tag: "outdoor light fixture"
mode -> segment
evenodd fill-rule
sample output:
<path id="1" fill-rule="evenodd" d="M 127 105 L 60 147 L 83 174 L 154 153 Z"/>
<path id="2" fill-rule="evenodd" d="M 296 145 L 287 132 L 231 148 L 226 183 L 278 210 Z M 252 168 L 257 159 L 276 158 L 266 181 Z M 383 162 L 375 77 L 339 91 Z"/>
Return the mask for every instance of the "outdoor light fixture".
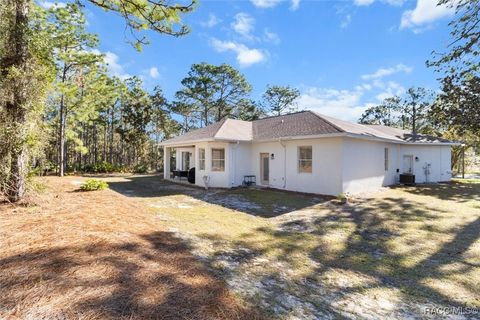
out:
<path id="1" fill-rule="evenodd" d="M 272 152 L 271 156 L 271 160 L 274 160 L 274 154 Z"/>
<path id="2" fill-rule="evenodd" d="M 417 162 L 419 161 L 419 157 L 417 155 L 415 158 L 416 163 Z"/>

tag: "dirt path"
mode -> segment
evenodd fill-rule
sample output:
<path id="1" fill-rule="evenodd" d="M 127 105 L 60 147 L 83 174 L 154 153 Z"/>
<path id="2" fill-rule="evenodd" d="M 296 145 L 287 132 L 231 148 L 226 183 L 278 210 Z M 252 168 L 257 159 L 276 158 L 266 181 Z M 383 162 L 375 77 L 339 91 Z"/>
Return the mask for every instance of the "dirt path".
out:
<path id="1" fill-rule="evenodd" d="M 0 318 L 41 319 L 128 319 L 252 319 L 261 317 L 257 312 L 239 304 L 238 299 L 231 295 L 222 281 L 215 277 L 190 253 L 191 249 L 186 243 L 165 230 L 160 219 L 139 202 L 110 190 L 85 193 L 76 191 L 82 178 L 68 177 L 62 179 L 50 177 L 42 180 L 48 188 L 41 195 L 36 206 L 22 207 L 0 204 Z"/>

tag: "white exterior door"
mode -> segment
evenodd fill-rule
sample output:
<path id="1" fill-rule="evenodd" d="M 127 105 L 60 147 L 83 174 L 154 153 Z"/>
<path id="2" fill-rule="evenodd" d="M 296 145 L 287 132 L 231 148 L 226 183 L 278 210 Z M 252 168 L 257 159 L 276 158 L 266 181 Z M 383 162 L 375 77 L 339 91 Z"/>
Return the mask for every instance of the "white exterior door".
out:
<path id="1" fill-rule="evenodd" d="M 261 153 L 260 156 L 260 166 L 261 184 L 266 185 L 270 184 L 269 183 L 269 154 L 267 153 Z"/>
<path id="2" fill-rule="evenodd" d="M 413 155 L 404 155 L 403 158 L 403 173 L 409 173 L 413 174 Z"/>

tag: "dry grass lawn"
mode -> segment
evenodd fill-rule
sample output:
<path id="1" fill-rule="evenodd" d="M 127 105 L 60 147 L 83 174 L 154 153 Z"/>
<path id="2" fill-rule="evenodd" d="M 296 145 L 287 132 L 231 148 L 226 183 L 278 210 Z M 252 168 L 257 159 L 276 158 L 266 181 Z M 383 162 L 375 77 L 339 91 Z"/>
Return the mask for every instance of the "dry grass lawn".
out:
<path id="1" fill-rule="evenodd" d="M 281 284 L 281 292 L 287 292 L 331 315 L 351 317 L 368 316 L 362 311 L 351 311 L 352 306 L 367 309 L 374 314 L 380 312 L 380 307 L 371 307 L 377 302 L 395 317 L 420 316 L 424 306 L 480 307 L 480 185 L 477 180 L 431 185 L 393 188 L 354 199 L 352 203 L 342 206 L 329 199 L 269 190 L 252 190 L 206 191 L 164 182 L 157 177 L 144 176 L 109 180 L 113 189 L 143 201 L 154 210 L 165 225 L 192 239 L 196 252 L 211 257 L 212 265 L 228 281 L 235 283 L 235 275 L 247 275 L 252 279 L 252 291 L 257 283 L 268 283 L 272 279 Z M 274 305 L 276 288 L 267 288 L 264 298 L 266 304 Z M 251 296 L 252 301 L 260 297 Z M 287 309 L 282 315 L 290 314 Z"/>
<path id="2" fill-rule="evenodd" d="M 91 192 L 77 192 L 79 178 L 67 177 L 62 179 L 51 177 L 40 180 L 48 188 L 40 194 L 34 206 L 16 206 L 0 203 L 0 319 L 7 319 L 225 319 L 250 319 L 260 317 L 258 313 L 240 304 L 238 298 L 229 293 L 224 283 L 207 270 L 191 253 L 189 245 L 168 232 L 160 219 L 137 201 L 110 190 Z"/>
<path id="3" fill-rule="evenodd" d="M 474 180 L 444 184 L 392 188 L 357 198 L 347 205 L 340 205 L 335 199 L 270 190 L 241 189 L 208 191 L 163 181 L 158 175 L 105 177 L 112 190 L 85 193 L 77 192 L 79 177 L 56 178 L 52 177 L 41 180 L 48 188 L 40 196 L 36 206 L 22 207 L 0 204 L 0 318 L 60 319 L 77 318 L 91 319 L 104 318 L 218 319 L 255 318 L 262 316 L 247 306 L 257 307 L 276 318 L 423 318 L 425 306 L 480 307 L 480 182 Z"/>

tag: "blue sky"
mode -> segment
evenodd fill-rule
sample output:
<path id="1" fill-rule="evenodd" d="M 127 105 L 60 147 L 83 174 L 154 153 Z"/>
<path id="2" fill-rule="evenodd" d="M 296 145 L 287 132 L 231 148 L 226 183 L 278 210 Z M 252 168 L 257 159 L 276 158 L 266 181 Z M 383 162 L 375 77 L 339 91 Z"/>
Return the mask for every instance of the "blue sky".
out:
<path id="1" fill-rule="evenodd" d="M 184 21 L 193 29 L 189 35 L 179 38 L 164 36 L 151 32 L 146 33 L 151 43 L 140 54 L 126 40 L 130 39 L 121 18 L 89 5 L 87 9 L 88 30 L 99 34 L 101 42 L 99 49 L 105 53 L 112 73 L 124 77 L 131 75 L 141 75 L 148 89 L 160 84 L 170 100 L 192 64 L 205 61 L 213 64 L 228 63 L 239 69 L 253 86 L 252 98 L 259 99 L 267 84 L 291 85 L 298 88 L 302 94 L 298 102 L 301 108 L 312 109 L 328 115 L 348 120 L 356 121 L 364 109 L 393 94 L 400 94 L 409 86 L 423 86 L 433 89 L 438 89 L 437 75 L 424 62 L 431 57 L 432 50 L 444 50 L 449 40 L 449 29 L 447 25 L 453 14 L 451 9 L 436 6 L 433 0 L 345 0 L 341 1 L 271 0 L 215 1 L 201 0 L 195 12 L 184 17 Z"/>

